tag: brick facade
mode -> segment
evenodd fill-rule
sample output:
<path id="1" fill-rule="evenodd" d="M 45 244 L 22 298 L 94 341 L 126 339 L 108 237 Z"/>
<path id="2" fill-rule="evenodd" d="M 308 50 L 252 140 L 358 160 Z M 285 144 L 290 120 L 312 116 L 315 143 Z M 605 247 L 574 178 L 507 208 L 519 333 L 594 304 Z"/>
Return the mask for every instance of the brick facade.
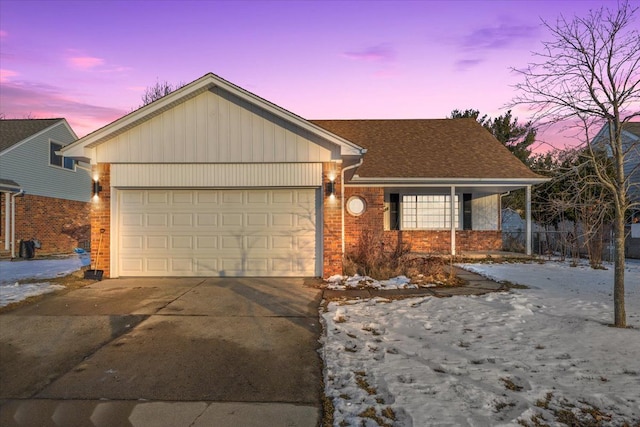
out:
<path id="1" fill-rule="evenodd" d="M 16 198 L 15 223 L 15 257 L 19 256 L 19 240 L 38 239 L 42 247 L 36 250 L 36 255 L 69 254 L 77 247 L 83 247 L 90 239 L 89 223 L 90 211 L 90 203 L 27 194 Z M 10 197 L 4 192 L 0 201 L 1 208 L 0 240 L 2 244 L 0 251 L 1 257 L 10 257 L 12 251 L 4 251 L 5 233 L 9 231 L 5 229 L 5 197 Z"/>
<path id="2" fill-rule="evenodd" d="M 332 163 L 323 163 L 323 187 L 321 191 L 323 199 L 323 253 L 323 274 L 325 278 L 336 274 L 342 274 L 342 244 L 341 240 L 342 236 L 341 199 L 341 179 L 339 165 Z M 335 196 L 330 196 L 326 191 L 326 186 L 329 181 L 330 176 L 335 177 L 334 181 L 335 187 Z"/>
<path id="3" fill-rule="evenodd" d="M 379 187 L 346 187 L 345 192 L 346 199 L 357 194 L 366 201 L 366 212 L 359 216 L 354 216 L 348 213 L 345 214 L 345 227 L 346 249 L 347 253 L 355 248 L 364 230 L 381 239 L 386 245 L 395 246 L 399 244 L 405 244 L 410 246 L 411 251 L 438 254 L 449 254 L 451 245 L 451 230 L 384 230 L 384 217 L 385 213 L 384 198 L 384 189 Z M 456 252 L 487 250 L 502 250 L 502 236 L 500 230 L 481 231 L 473 230 L 458 230 L 456 234 Z"/>
<path id="4" fill-rule="evenodd" d="M 363 231 L 367 230 L 375 235 L 380 235 L 386 244 L 393 245 L 400 244 L 409 244 L 413 252 L 422 252 L 447 255 L 450 251 L 450 230 L 426 230 L 406 231 L 384 230 L 384 189 L 373 187 L 346 187 L 345 192 L 345 200 L 354 195 L 362 197 L 366 203 L 366 211 L 357 217 L 345 212 L 345 244 L 347 252 L 354 249 Z M 323 276 L 328 277 L 335 274 L 342 274 L 342 222 L 340 176 L 340 165 L 328 162 L 323 164 L 323 187 L 321 191 L 323 200 Z M 94 175 L 98 176 L 103 189 L 98 198 L 91 201 L 91 258 L 93 267 L 96 261 L 101 229 L 105 230 L 102 236 L 98 268 L 104 271 L 104 278 L 110 277 L 110 207 L 111 203 L 110 184 L 110 164 L 100 164 L 94 167 Z M 462 230 L 456 232 L 456 251 L 491 250 L 500 250 L 502 246 L 501 231 L 484 231 Z M 334 176 L 335 192 L 333 196 L 327 193 L 326 188 L 330 176 Z"/>
<path id="5" fill-rule="evenodd" d="M 110 182 L 110 164 L 98 164 L 93 167 L 93 176 L 97 176 L 102 189 L 98 197 L 93 198 L 91 204 L 91 267 L 95 268 L 96 259 L 98 263 L 97 269 L 104 270 L 103 277 L 107 278 L 110 277 L 110 207 L 111 203 Z M 100 229 L 106 230 L 102 235 L 102 242 L 100 243 Z M 100 245 L 99 259 L 97 253 Z"/>

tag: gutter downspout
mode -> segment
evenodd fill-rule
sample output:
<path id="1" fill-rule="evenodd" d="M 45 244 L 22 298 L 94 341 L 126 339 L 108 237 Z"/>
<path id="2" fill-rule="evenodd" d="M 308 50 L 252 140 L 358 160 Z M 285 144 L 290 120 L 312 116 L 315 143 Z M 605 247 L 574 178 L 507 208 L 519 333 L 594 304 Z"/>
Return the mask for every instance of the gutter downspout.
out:
<path id="1" fill-rule="evenodd" d="M 5 237 L 4 250 L 10 250 L 10 233 L 8 232 L 11 228 L 10 227 L 11 223 L 10 222 L 10 209 L 11 203 L 10 205 L 11 192 L 3 192 L 5 195 Z"/>
<path id="2" fill-rule="evenodd" d="M 341 169 L 341 230 L 342 252 L 342 257 L 344 258 L 346 248 L 345 235 L 345 202 L 344 191 L 345 185 L 344 181 L 345 171 L 356 168 L 362 165 L 364 159 L 361 157 L 358 163 L 345 167 Z"/>
<path id="3" fill-rule="evenodd" d="M 24 190 L 20 190 L 20 191 L 11 195 L 11 252 L 11 259 L 15 259 L 15 208 L 16 200 L 15 202 L 16 197 L 24 196 Z"/>

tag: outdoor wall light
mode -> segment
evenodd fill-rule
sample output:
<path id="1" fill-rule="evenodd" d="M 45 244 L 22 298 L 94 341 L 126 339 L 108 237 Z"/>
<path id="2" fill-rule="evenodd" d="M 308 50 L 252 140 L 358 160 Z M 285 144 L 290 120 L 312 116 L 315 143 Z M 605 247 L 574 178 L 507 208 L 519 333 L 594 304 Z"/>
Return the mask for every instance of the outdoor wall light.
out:
<path id="1" fill-rule="evenodd" d="M 326 194 L 331 197 L 334 196 L 335 196 L 335 182 L 332 180 L 331 180 L 326 183 Z"/>
<path id="2" fill-rule="evenodd" d="M 93 185 L 93 195 L 94 197 L 98 197 L 100 192 L 101 190 L 102 192 L 103 188 L 100 184 L 98 180 L 94 180 Z"/>

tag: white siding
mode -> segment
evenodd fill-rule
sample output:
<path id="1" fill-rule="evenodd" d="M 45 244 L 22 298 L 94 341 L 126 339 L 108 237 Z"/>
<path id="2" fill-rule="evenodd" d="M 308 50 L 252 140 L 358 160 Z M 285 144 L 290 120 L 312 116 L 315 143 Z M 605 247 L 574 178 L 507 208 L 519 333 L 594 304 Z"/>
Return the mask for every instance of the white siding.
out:
<path id="1" fill-rule="evenodd" d="M 116 187 L 158 187 L 191 188 L 270 187 L 318 187 L 322 185 L 322 163 L 263 163 L 261 164 L 112 164 L 111 169 L 111 186 Z"/>
<path id="2" fill-rule="evenodd" d="M 477 194 L 473 194 L 472 199 L 472 230 L 498 230 L 499 226 L 498 221 L 499 195 L 495 194 L 487 195 Z"/>
<path id="3" fill-rule="evenodd" d="M 339 158 L 339 147 L 326 141 L 219 88 L 214 88 L 184 102 L 96 147 L 97 162 L 104 163 L 224 163 L 294 162 L 321 162 Z"/>
<path id="4" fill-rule="evenodd" d="M 62 121 L 53 126 L 47 131 L 9 150 L 0 157 L 0 178 L 13 180 L 18 183 L 27 194 L 63 199 L 89 202 L 91 195 L 91 179 L 88 172 L 78 168 L 74 171 L 49 165 L 49 141 L 52 140 L 64 146 L 76 140 Z"/>

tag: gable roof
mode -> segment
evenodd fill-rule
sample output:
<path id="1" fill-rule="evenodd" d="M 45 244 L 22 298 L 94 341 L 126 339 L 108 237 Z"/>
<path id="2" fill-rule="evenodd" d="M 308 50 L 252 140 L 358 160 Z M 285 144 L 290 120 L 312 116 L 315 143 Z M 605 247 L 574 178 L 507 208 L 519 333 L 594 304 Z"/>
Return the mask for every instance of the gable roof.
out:
<path id="1" fill-rule="evenodd" d="M 2 152 L 25 139 L 34 135 L 52 126 L 58 122 L 65 119 L 59 118 L 54 118 L 50 119 L 0 119 L 0 152 Z"/>
<path id="2" fill-rule="evenodd" d="M 379 178 L 462 179 L 493 179 L 546 181 L 543 177 L 534 173 L 477 122 L 470 118 L 457 119 L 361 120 L 313 120 L 312 122 L 367 149 L 362 166 L 358 167 L 354 179 L 365 178 Z"/>
<path id="3" fill-rule="evenodd" d="M 343 155 L 359 155 L 363 153 L 362 147 L 329 132 L 325 129 L 317 126 L 297 115 L 231 83 L 211 72 L 202 77 L 149 104 L 142 107 L 103 127 L 87 135 L 62 149 L 65 156 L 81 158 L 85 156 L 84 148 L 92 148 L 168 110 L 181 103 L 215 87 L 220 88 L 248 102 L 261 108 L 278 117 L 319 136 L 326 140 L 339 146 Z"/>

